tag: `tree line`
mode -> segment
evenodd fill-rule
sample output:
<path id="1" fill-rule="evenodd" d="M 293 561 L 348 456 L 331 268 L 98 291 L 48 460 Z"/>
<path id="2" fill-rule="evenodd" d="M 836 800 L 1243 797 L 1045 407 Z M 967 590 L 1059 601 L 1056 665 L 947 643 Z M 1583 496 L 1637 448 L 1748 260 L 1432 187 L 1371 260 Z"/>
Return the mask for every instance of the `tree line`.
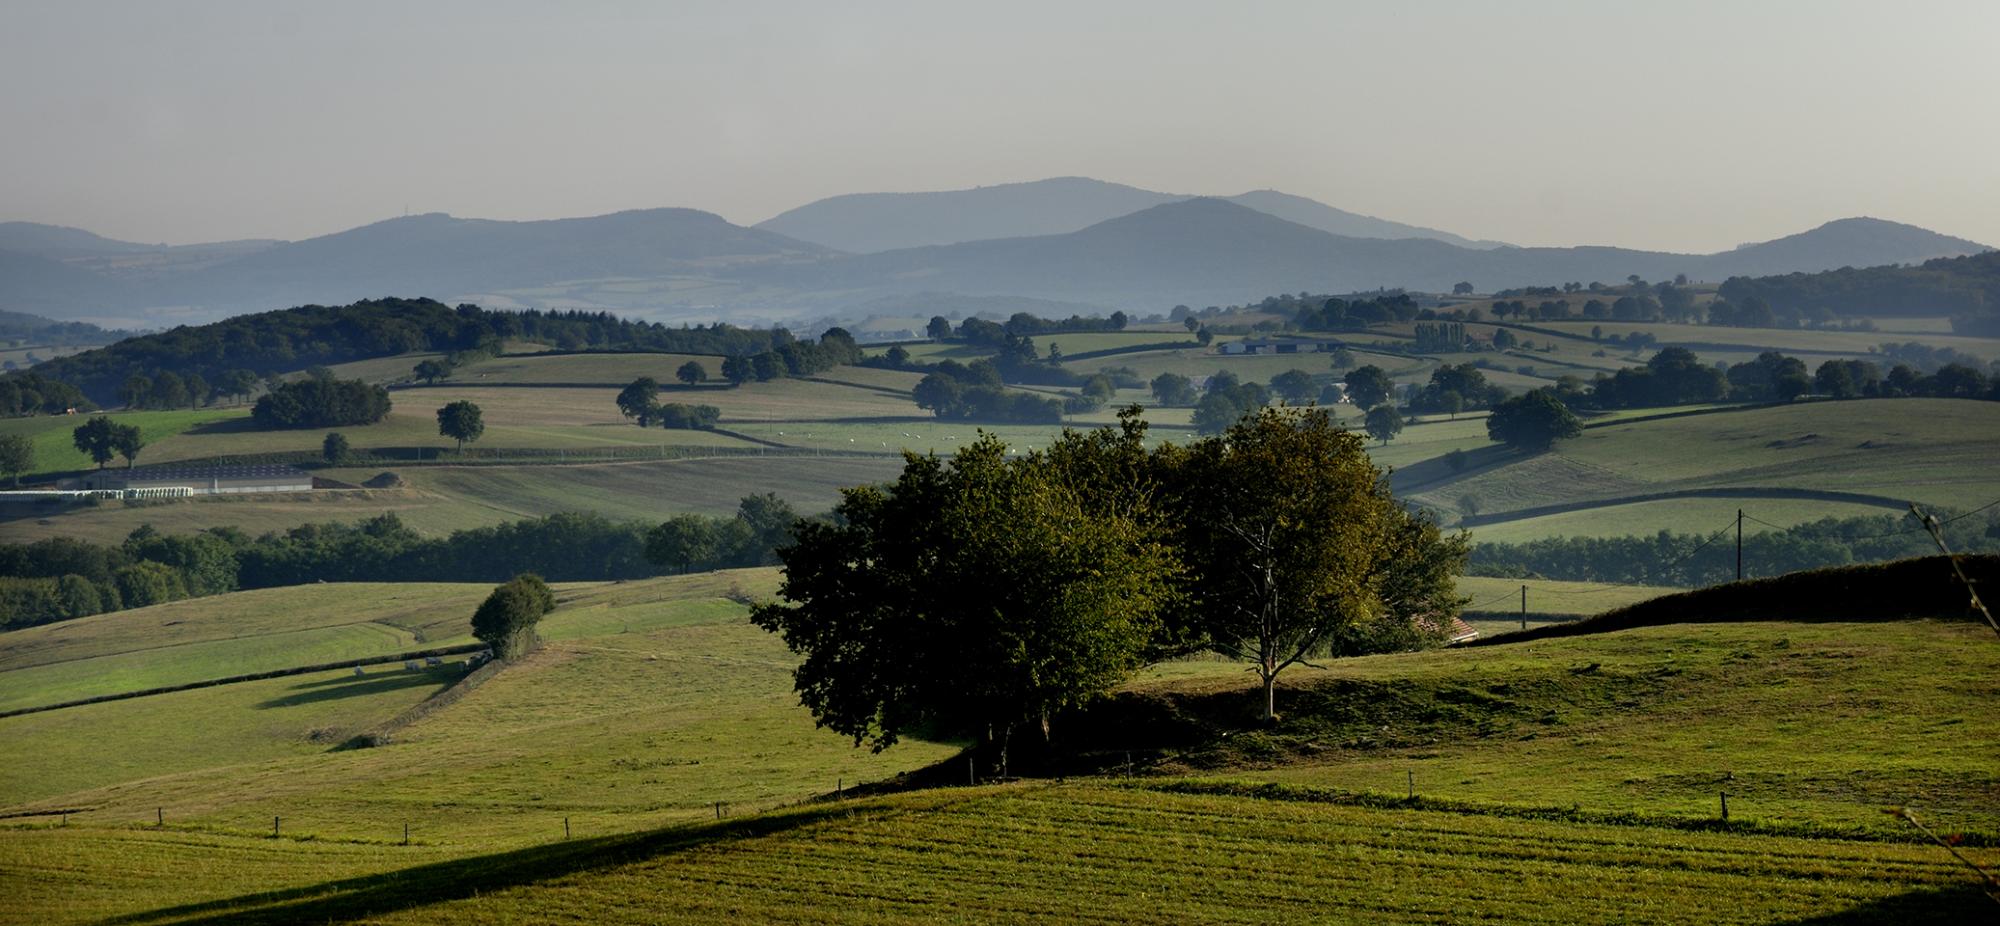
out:
<path id="1" fill-rule="evenodd" d="M 1956 333 L 1981 336 L 2000 336 L 2000 252 L 1987 252 L 1971 256 L 1933 259 L 1915 267 L 1887 266 L 1758 277 L 1732 277 L 1719 286 L 1718 295 L 1733 303 L 1748 304 L 1755 300 L 1775 312 L 1799 315 L 1819 311 L 1842 315 L 1953 315 Z"/>
<path id="2" fill-rule="evenodd" d="M 1605 538 L 1559 537 L 1516 543 L 1474 543 L 1466 573 L 1485 576 L 1698 587 L 1735 579 L 1736 555 L 1733 538 L 1662 531 L 1655 534 Z M 1909 516 L 1886 515 L 1849 518 L 1827 518 L 1780 529 L 1743 535 L 1743 560 L 1746 577 L 1770 576 L 1820 567 L 1891 560 L 1936 553 L 1933 539 Z M 2000 522 L 1990 516 L 1962 518 L 1944 525 L 1947 545 L 1962 553 L 2000 552 Z"/>
<path id="3" fill-rule="evenodd" d="M 1121 414 L 1121 427 L 1066 432 L 1045 450 L 1017 456 L 991 434 L 947 457 L 910 455 L 893 484 L 846 489 L 832 519 L 799 524 L 795 543 L 778 550 L 785 571 L 780 600 L 754 609 L 752 619 L 804 657 L 794 676 L 799 697 L 822 725 L 881 750 L 914 732 L 972 737 L 1003 764 L 1017 732 L 1025 742 L 1044 746 L 1064 713 L 1101 695 L 1149 662 L 1211 650 L 1248 660 L 1261 681 L 1261 711 L 1275 717 L 1275 680 L 1289 667 L 1320 656 L 1409 648 L 1436 642 L 1459 606 L 1451 580 L 1463 561 L 1464 543 L 1395 501 L 1355 435 L 1339 430 L 1320 409 L 1270 409 L 1192 445 L 1148 447 L 1136 407 Z"/>
<path id="4" fill-rule="evenodd" d="M 1571 407 L 1612 409 L 1654 407 L 1733 401 L 1751 402 L 1790 401 L 1812 393 L 1834 398 L 1895 397 L 1926 397 L 2000 399 L 2000 381 L 1963 362 L 1948 363 L 1927 374 L 1903 362 L 1886 371 L 1870 360 L 1836 358 L 1826 360 L 1810 370 L 1803 360 L 1774 351 L 1765 351 L 1752 360 L 1726 366 L 1705 364 L 1687 348 L 1671 347 L 1659 351 L 1643 366 L 1625 368 L 1587 380 L 1565 375 L 1553 389 Z"/>
<path id="5" fill-rule="evenodd" d="M 463 581 L 502 581 L 530 571 L 557 582 L 648 578 L 693 565 L 708 569 L 774 563 L 773 549 L 786 541 L 798 514 L 783 500 L 769 494 L 744 497 L 734 518 L 701 518 L 711 540 L 703 555 L 686 561 L 650 535 L 660 526 L 612 520 L 590 513 L 565 513 L 458 531 L 443 537 L 425 537 L 408 528 L 392 512 L 354 523 L 315 523 L 253 537 L 229 527 L 171 536 L 144 525 L 116 546 L 62 537 L 25 544 L 0 544 L 0 626 L 9 629 L 237 590 L 326 582 L 436 581 L 440 575 Z"/>
<path id="6" fill-rule="evenodd" d="M 315 364 L 329 364 L 415 352 L 498 351 L 507 339 L 527 339 L 553 344 L 563 350 L 633 350 L 741 356 L 779 349 L 794 341 L 783 329 L 755 330 L 720 324 L 679 328 L 622 319 L 605 312 L 559 311 L 490 311 L 468 303 L 452 308 L 434 300 L 389 298 L 333 307 L 313 305 L 233 317 L 218 322 L 128 338 L 104 347 L 43 362 L 33 371 L 43 379 L 65 382 L 100 404 L 117 400 L 120 387 L 136 374 L 151 380 L 170 370 L 183 380 L 195 374 L 212 384 L 241 369 L 256 376 L 293 371 Z M 25 372 L 5 375 L 0 381 L 25 376 Z"/>

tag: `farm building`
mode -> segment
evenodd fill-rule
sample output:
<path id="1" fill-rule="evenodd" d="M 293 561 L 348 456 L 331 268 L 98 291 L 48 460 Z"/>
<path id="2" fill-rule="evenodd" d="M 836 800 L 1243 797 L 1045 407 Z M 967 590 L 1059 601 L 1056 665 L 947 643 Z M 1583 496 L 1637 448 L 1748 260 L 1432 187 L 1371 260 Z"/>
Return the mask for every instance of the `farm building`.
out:
<path id="1" fill-rule="evenodd" d="M 1281 354 L 1330 352 L 1342 346 L 1341 342 L 1307 339 L 1246 339 L 1223 343 L 1218 350 L 1224 354 Z"/>
<path id="2" fill-rule="evenodd" d="M 72 480 L 64 480 L 64 489 L 119 493 L 131 497 L 244 494 L 309 491 L 313 488 L 313 478 L 303 471 L 285 465 L 164 465 L 132 468 L 98 470 Z"/>

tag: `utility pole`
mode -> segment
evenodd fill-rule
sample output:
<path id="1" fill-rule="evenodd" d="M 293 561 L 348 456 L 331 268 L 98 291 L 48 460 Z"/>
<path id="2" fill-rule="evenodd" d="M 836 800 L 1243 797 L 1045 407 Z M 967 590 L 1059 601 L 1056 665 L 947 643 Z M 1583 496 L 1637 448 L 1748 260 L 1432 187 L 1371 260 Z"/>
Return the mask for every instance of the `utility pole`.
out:
<path id="1" fill-rule="evenodd" d="M 1737 512 L 1736 523 L 1736 580 L 1740 582 L 1743 578 L 1742 537 L 1744 515 L 1743 510 L 1739 508 Z"/>

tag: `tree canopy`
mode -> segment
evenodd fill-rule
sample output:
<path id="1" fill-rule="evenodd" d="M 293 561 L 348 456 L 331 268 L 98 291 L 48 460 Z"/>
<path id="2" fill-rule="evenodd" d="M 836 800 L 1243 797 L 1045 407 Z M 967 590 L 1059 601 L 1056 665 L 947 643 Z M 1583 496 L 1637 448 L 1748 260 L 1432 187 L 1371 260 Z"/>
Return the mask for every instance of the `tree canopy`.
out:
<path id="1" fill-rule="evenodd" d="M 1319 409 L 1266 409 L 1193 446 L 1146 449 L 1144 424 L 1133 407 L 1121 414 L 1121 428 L 1065 433 L 1046 450 L 1013 457 L 991 434 L 949 457 L 907 455 L 901 476 L 888 486 L 848 489 L 830 520 L 798 522 L 795 543 L 778 551 L 785 570 L 780 601 L 755 608 L 753 619 L 805 658 L 794 677 L 801 700 L 823 725 L 879 749 L 918 729 L 974 736 L 1005 754 L 1011 730 L 1039 730 L 1044 742 L 1057 716 L 1105 692 L 1147 661 L 1209 648 L 1252 659 L 1262 677 L 1267 712 L 1279 672 L 1314 655 L 1421 645 L 1457 611 L 1451 578 L 1464 560 L 1464 543 L 1396 504 L 1355 436 L 1340 430 Z"/>
<path id="2" fill-rule="evenodd" d="M 77 450 L 86 454 L 101 469 L 116 456 L 123 454 L 129 459 L 135 458 L 144 442 L 139 428 L 135 425 L 116 423 L 106 416 L 98 415 L 72 431 L 73 443 Z"/>
<path id="3" fill-rule="evenodd" d="M 468 400 L 460 400 L 448 404 L 438 409 L 436 414 L 439 432 L 443 436 L 454 439 L 458 442 L 458 450 L 462 453 L 465 443 L 477 440 L 483 435 L 484 426 L 480 407 Z"/>
<path id="4" fill-rule="evenodd" d="M 538 644 L 534 629 L 540 618 L 555 609 L 554 593 L 538 574 L 523 573 L 496 587 L 476 610 L 472 618 L 473 636 L 491 647 L 496 658 L 509 659 L 524 655 Z"/>
<path id="5" fill-rule="evenodd" d="M 1521 450 L 1534 451 L 1547 450 L 1556 440 L 1572 438 L 1581 434 L 1581 423 L 1560 399 L 1549 389 L 1537 389 L 1518 397 L 1504 401 L 1494 408 L 1485 425 L 1490 438 Z"/>

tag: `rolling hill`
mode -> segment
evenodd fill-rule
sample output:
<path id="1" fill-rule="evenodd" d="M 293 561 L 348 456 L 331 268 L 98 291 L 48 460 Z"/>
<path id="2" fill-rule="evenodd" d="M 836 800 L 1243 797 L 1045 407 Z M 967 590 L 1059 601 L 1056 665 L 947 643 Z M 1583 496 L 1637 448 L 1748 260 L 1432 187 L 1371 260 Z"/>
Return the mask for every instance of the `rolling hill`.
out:
<path id="1" fill-rule="evenodd" d="M 1469 249 L 1426 238 L 1385 239 L 1334 234 L 1223 199 L 1197 198 L 1166 203 L 1069 233 L 904 249 L 777 267 L 744 269 L 745 276 L 797 293 L 840 292 L 850 301 L 869 295 L 928 290 L 983 295 L 1010 295 L 1155 310 L 1169 304 L 1229 304 L 1284 291 L 1346 292 L 1400 287 L 1439 292 L 1464 279 L 1486 288 L 1625 278 L 1629 273 L 1656 280 L 1681 274 L 1714 281 L 1738 274 L 1823 270 L 1849 263 L 1865 241 L 1873 242 L 1873 263 L 1902 263 L 1980 247 L 1970 242 L 1874 220 L 1846 220 L 1777 242 L 1714 255 L 1687 255 L 1601 247 Z"/>
<path id="2" fill-rule="evenodd" d="M 41 922 L 325 921 L 860 922 L 1063 919 L 1207 921 L 1481 919 L 1511 922 L 1885 922 L 1967 921 L 1984 903 L 1966 870 L 1880 809 L 1905 805 L 1967 839 L 1964 853 L 1992 861 L 1991 633 L 1968 621 L 1687 620 L 1508 645 L 1365 657 L 1287 673 L 1282 721 L 1253 728 L 1240 665 L 1202 660 L 1165 664 L 1100 705 L 1135 756 L 1100 775 L 966 787 L 954 744 L 914 741 L 874 754 L 813 726 L 789 690 L 792 655 L 744 620 L 740 598 L 773 590 L 769 569 L 564 587 L 542 651 L 453 691 L 454 669 L 310 673 L 0 718 L 18 760 L 0 769 L 0 857 L 15 915 Z M 196 622 L 172 605 L 100 618 L 74 639 L 0 634 L 0 678 L 75 662 L 73 683 L 86 682 L 95 662 L 204 639 L 244 654 L 320 646 L 300 631 L 350 620 L 406 629 L 432 609 L 462 616 L 480 587 L 415 586 L 408 601 L 313 587 L 223 596 Z M 941 785 L 911 790 L 883 779 L 928 764 Z M 334 748 L 356 730 L 389 731 L 375 748 Z M 223 637 L 237 619 L 290 638 Z M 1090 735 L 1089 718 L 1066 719 L 1057 736 Z M 1733 814 L 1717 820 L 1717 792 L 1727 790 Z"/>
<path id="3" fill-rule="evenodd" d="M 162 258 L 159 252 L 101 254 L 60 260 L 0 248 L 0 308 L 66 317 L 117 318 L 122 310 L 160 314 L 153 324 L 308 302 L 333 303 L 391 293 L 517 306 L 558 304 L 632 309 L 671 319 L 866 314 L 924 293 L 939 304 L 976 308 L 980 300 L 1030 300 L 1095 309 L 1154 311 L 1176 304 L 1228 304 L 1283 291 L 1348 292 L 1388 287 L 1440 291 L 1467 280 L 1484 289 L 1684 274 L 1699 280 L 1903 263 L 1982 250 L 1976 243 L 1878 219 L 1845 219 L 1787 238 L 1704 256 L 1601 247 L 1508 248 L 1354 214 L 1270 190 L 1224 199 L 1182 197 L 1074 178 L 942 194 L 873 194 L 823 201 L 749 229 L 692 209 L 645 209 L 588 218 L 511 222 L 424 215 L 392 219 L 318 238 L 266 246 L 253 242 Z M 70 253 L 94 245 L 87 233 L 36 227 L 24 235 L 47 253 Z M 867 253 L 852 254 L 772 230 L 787 229 Z M 880 250 L 892 245 L 974 237 L 978 240 Z"/>
<path id="4" fill-rule="evenodd" d="M 1159 205 L 1196 198 L 1185 194 L 1164 193 L 1082 177 L 1059 178 L 939 192 L 846 194 L 819 200 L 758 223 L 757 227 L 853 254 L 993 239 L 1062 234 Z M 1258 190 L 1226 198 L 1248 208 L 1335 234 L 1372 238 L 1430 238 L 1466 247 L 1498 247 L 1498 242 L 1475 242 L 1455 234 L 1347 212 L 1313 200 L 1273 190 Z"/>

